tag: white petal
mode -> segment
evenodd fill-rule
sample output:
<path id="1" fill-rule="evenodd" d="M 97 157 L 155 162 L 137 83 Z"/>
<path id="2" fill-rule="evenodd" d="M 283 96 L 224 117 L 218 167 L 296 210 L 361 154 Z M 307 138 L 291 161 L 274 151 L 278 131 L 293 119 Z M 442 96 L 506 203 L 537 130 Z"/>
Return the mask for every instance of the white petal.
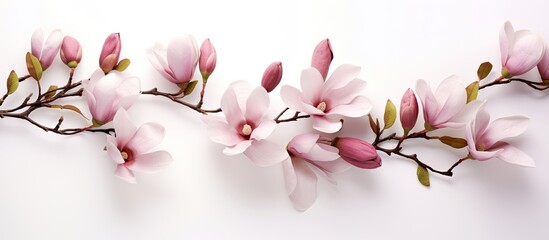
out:
<path id="1" fill-rule="evenodd" d="M 504 139 L 514 137 L 519 135 L 523 133 L 527 129 L 528 125 L 528 118 L 523 116 L 513 116 L 507 117 L 497 119 L 492 122 L 484 134 L 483 138 L 486 142 L 486 146 L 491 146 L 497 142 Z"/>
<path id="2" fill-rule="evenodd" d="M 237 102 L 240 107 L 241 108 L 243 113 L 245 112 L 247 101 L 252 91 L 252 89 L 250 85 L 247 81 L 242 80 L 238 80 L 231 83 L 229 87 L 230 88 L 234 91 L 236 96 Z"/>
<path id="3" fill-rule="evenodd" d="M 439 107 L 436 99 L 429 85 L 423 80 L 419 79 L 416 84 L 416 91 L 421 101 L 423 109 L 423 113 L 426 124 L 427 123 L 434 127 L 433 122 L 434 118 L 438 112 Z"/>
<path id="4" fill-rule="evenodd" d="M 514 45 L 510 50 L 506 66 L 510 73 L 514 75 L 520 75 L 530 70 L 536 66 L 539 62 L 543 56 L 545 48 L 545 43 L 542 37 L 539 35 L 526 30 L 522 30 L 515 33 L 515 40 Z"/>
<path id="5" fill-rule="evenodd" d="M 246 102 L 246 110 L 245 117 L 247 122 L 249 123 L 260 124 L 261 120 L 265 114 L 269 109 L 270 101 L 268 94 L 265 89 L 266 88 L 260 87 L 256 87 L 251 93 L 248 98 Z"/>
<path id="6" fill-rule="evenodd" d="M 258 166 L 263 167 L 270 166 L 281 162 L 288 158 L 289 156 L 285 148 L 273 143 L 266 140 L 262 140 L 260 141 L 253 141 L 251 146 L 246 149 L 244 153 L 252 162 Z"/>
<path id="7" fill-rule="evenodd" d="M 165 78 L 170 81 L 174 83 L 177 83 L 166 61 L 167 56 L 167 49 L 163 45 L 156 43 L 155 47 L 151 48 L 146 51 L 146 54 L 150 62 L 157 71 Z"/>
<path id="8" fill-rule="evenodd" d="M 533 159 L 522 151 L 512 145 L 506 144 L 501 148 L 502 150 L 500 153 L 497 157 L 498 158 L 509 163 L 527 167 L 535 167 L 535 163 Z"/>
<path id="9" fill-rule="evenodd" d="M 169 43 L 167 49 L 167 61 L 170 68 L 174 76 L 178 83 L 190 81 L 193 76 L 198 58 L 196 51 L 197 47 L 197 44 L 194 38 L 190 34 L 182 37 L 172 39 Z"/>
<path id="10" fill-rule="evenodd" d="M 352 165 L 340 158 L 332 161 L 319 161 L 309 162 L 313 164 L 325 173 L 325 174 L 330 173 L 338 173 L 343 172 L 351 168 L 353 166 Z"/>
<path id="11" fill-rule="evenodd" d="M 324 116 L 312 116 L 313 120 L 313 128 L 319 131 L 327 133 L 334 133 L 340 130 L 342 126 L 342 125 L 341 121 L 337 120 L 331 120 Z"/>
<path id="12" fill-rule="evenodd" d="M 463 109 L 466 104 L 467 100 L 467 94 L 464 86 L 460 85 L 460 81 L 457 77 L 453 76 L 444 80 L 438 88 L 435 94 L 436 99 L 439 106 L 439 110 L 434 119 L 432 119 L 432 125 L 438 125 L 443 124 L 447 122 L 459 113 Z"/>
<path id="13" fill-rule="evenodd" d="M 334 108 L 330 109 L 327 115 L 330 115 L 335 114 L 350 117 L 361 117 L 369 113 L 372 108 L 372 106 L 368 99 L 362 96 L 358 96 L 349 103 L 344 105 L 335 106 Z"/>
<path id="14" fill-rule="evenodd" d="M 243 113 L 242 108 L 239 104 L 235 90 L 233 87 L 235 85 L 231 85 L 225 92 L 222 97 L 220 106 L 226 118 L 229 125 L 233 128 L 237 129 L 241 127 L 241 125 L 245 123 L 245 119 Z"/>
<path id="15" fill-rule="evenodd" d="M 46 68 L 50 66 L 57 54 L 61 46 L 63 38 L 63 34 L 62 34 L 61 30 L 57 29 L 53 31 L 52 31 L 46 41 L 42 49 L 42 52 L 40 57 L 36 56 L 41 60 L 39 61 L 44 64 Z"/>
<path id="16" fill-rule="evenodd" d="M 320 95 L 324 81 L 322 76 L 318 70 L 314 68 L 309 68 L 302 71 L 301 76 L 301 90 L 302 88 L 304 98 L 311 102 L 317 102 L 321 95 Z"/>
<path id="17" fill-rule="evenodd" d="M 261 121 L 260 125 L 255 128 L 252 132 L 249 139 L 260 140 L 267 138 L 275 129 L 277 125 L 275 121 L 268 119 Z"/>
<path id="18" fill-rule="evenodd" d="M 501 62 L 504 67 L 506 64 L 507 59 L 508 55 L 509 47 L 514 41 L 514 30 L 512 24 L 508 21 L 506 21 L 503 28 L 501 29 L 499 37 L 500 42 Z"/>
<path id="19" fill-rule="evenodd" d="M 472 121 L 475 117 L 477 115 L 475 115 L 485 102 L 484 100 L 475 100 L 465 105 L 465 106 L 462 110 L 462 111 L 457 114 L 451 119 L 447 123 L 441 124 L 440 128 L 441 127 L 461 128 L 462 127 L 468 122 Z"/>
<path id="20" fill-rule="evenodd" d="M 317 140 L 319 139 L 320 135 L 316 133 L 308 133 L 306 134 L 301 134 L 294 137 L 288 144 L 288 149 L 290 149 L 298 153 L 307 153 L 311 151 L 313 147 L 317 144 Z"/>
<path id="21" fill-rule="evenodd" d="M 296 88 L 291 86 L 285 85 L 283 86 L 282 86 L 280 91 L 281 97 L 285 105 L 289 108 L 296 111 L 303 112 L 304 112 L 303 105 L 303 96 L 301 92 Z"/>
<path id="22" fill-rule="evenodd" d="M 146 123 L 140 126 L 137 130 L 134 135 L 126 145 L 132 150 L 134 154 L 139 154 L 144 153 L 149 151 L 158 145 L 163 139 L 165 134 L 165 130 L 163 126 L 159 124 L 150 122 L 151 123 Z"/>
<path id="23" fill-rule="evenodd" d="M 230 147 L 226 147 L 223 151 L 223 153 L 230 156 L 240 154 L 247 150 L 252 144 L 252 140 L 245 140 L 238 143 L 234 146 Z"/>
<path id="24" fill-rule="evenodd" d="M 135 184 L 136 182 L 135 176 L 134 175 L 132 171 L 124 166 L 123 164 L 119 164 L 116 169 L 114 175 L 129 183 L 131 183 Z"/>
<path id="25" fill-rule="evenodd" d="M 173 162 L 173 158 L 168 152 L 164 151 L 157 151 L 149 153 L 136 155 L 134 161 L 129 165 L 127 167 L 132 170 L 147 173 L 154 173 L 159 171 L 163 169 Z"/>
<path id="26" fill-rule="evenodd" d="M 326 93 L 334 89 L 340 88 L 346 85 L 350 82 L 357 77 L 360 72 L 361 68 L 357 66 L 347 64 L 343 64 L 338 67 L 325 82 L 323 88 L 321 95 L 326 97 Z"/>
<path id="27" fill-rule="evenodd" d="M 125 147 L 128 142 L 132 139 L 135 134 L 137 130 L 137 128 L 133 122 L 130 119 L 127 113 L 124 109 L 119 109 L 116 114 L 113 120 L 113 122 L 114 128 L 116 132 L 116 138 L 118 145 L 118 147 L 123 148 Z"/>
<path id="28" fill-rule="evenodd" d="M 35 30 L 31 38 L 31 51 L 33 55 L 39 59 L 40 59 L 42 51 L 42 48 L 44 44 L 44 36 L 43 29 L 41 28 L 39 28 Z"/>
<path id="29" fill-rule="evenodd" d="M 485 109 L 483 104 L 478 111 L 474 122 L 474 136 L 481 136 L 486 130 L 490 122 L 490 116 L 488 112 Z"/>
<path id="30" fill-rule="evenodd" d="M 307 160 L 323 162 L 329 161 L 333 161 L 339 158 L 341 156 L 339 156 L 337 148 L 323 144 L 315 144 L 312 149 L 308 152 L 301 154 L 301 157 Z"/>
<path id="31" fill-rule="evenodd" d="M 348 104 L 352 101 L 358 96 L 360 96 L 363 92 L 366 86 L 366 82 L 364 80 L 356 78 L 343 87 L 329 91 L 328 91 L 326 96 L 323 96 L 323 99 L 328 101 L 330 103 L 327 105 L 336 106 L 341 105 Z"/>
<path id="32" fill-rule="evenodd" d="M 235 129 L 228 125 L 224 118 L 217 116 L 205 115 L 200 118 L 207 124 L 208 129 L 208 133 L 210 138 L 213 142 L 219 143 L 228 146 L 233 146 L 237 144 L 244 139 L 235 131 Z"/>
<path id="33" fill-rule="evenodd" d="M 304 211 L 311 207 L 314 202 L 315 202 L 317 193 L 317 178 L 314 172 L 306 165 L 305 161 L 298 158 L 292 158 L 291 163 L 287 163 L 284 165 L 284 175 L 287 182 L 286 185 L 289 193 L 289 197 L 293 204 L 296 209 L 300 211 Z"/>
<path id="34" fill-rule="evenodd" d="M 107 153 L 111 159 L 112 160 L 117 163 L 120 164 L 124 163 L 124 159 L 123 159 L 119 150 L 117 147 L 117 145 L 116 138 L 110 135 L 107 135 L 107 140 L 106 149 Z"/>

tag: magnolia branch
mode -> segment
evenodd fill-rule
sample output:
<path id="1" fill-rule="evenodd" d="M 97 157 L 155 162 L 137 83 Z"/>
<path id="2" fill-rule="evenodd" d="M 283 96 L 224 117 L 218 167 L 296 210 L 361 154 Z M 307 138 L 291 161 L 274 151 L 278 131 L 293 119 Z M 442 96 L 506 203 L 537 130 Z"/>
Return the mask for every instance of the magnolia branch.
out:
<path id="1" fill-rule="evenodd" d="M 209 113 L 217 113 L 222 111 L 220 108 L 211 110 L 205 109 L 202 108 L 200 103 L 200 107 L 198 104 L 192 104 L 182 100 L 181 98 L 185 95 L 181 96 L 182 92 L 183 93 L 182 91 L 175 93 L 168 93 L 160 91 L 159 92 L 157 88 L 153 88 L 153 89 L 145 91 L 142 91 L 141 94 L 159 96 L 167 98 L 174 102 L 187 107 L 193 110 L 202 114 L 206 115 Z"/>
<path id="2" fill-rule="evenodd" d="M 510 78 L 512 79 L 500 80 L 496 80 L 487 84 L 483 85 L 479 87 L 479 90 L 482 89 L 493 86 L 497 85 L 508 84 L 512 82 L 517 82 L 525 84 L 530 87 L 534 89 L 539 91 L 543 91 L 547 89 L 549 89 L 549 85 L 545 83 L 541 82 L 536 82 L 524 79 L 516 78 Z"/>

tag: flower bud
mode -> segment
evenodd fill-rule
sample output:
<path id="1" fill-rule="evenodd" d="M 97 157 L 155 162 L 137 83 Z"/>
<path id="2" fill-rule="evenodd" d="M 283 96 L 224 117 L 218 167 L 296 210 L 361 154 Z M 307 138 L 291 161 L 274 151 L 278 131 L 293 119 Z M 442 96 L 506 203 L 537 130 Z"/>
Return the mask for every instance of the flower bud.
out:
<path id="1" fill-rule="evenodd" d="M 107 38 L 104 43 L 100 56 L 99 61 L 100 66 L 104 73 L 107 73 L 114 69 L 118 63 L 120 55 L 121 49 L 121 42 L 119 33 L 111 33 Z"/>
<path id="2" fill-rule="evenodd" d="M 201 73 L 205 81 L 209 76 L 214 70 L 216 66 L 217 56 L 216 51 L 214 47 L 211 43 L 209 39 L 206 39 L 202 44 L 200 48 L 199 67 Z"/>
<path id="3" fill-rule="evenodd" d="M 542 80 L 549 80 L 549 49 L 547 48 L 545 48 L 544 55 L 541 60 L 538 64 L 537 67 Z"/>
<path id="4" fill-rule="evenodd" d="M 76 68 L 82 57 L 82 48 L 80 44 L 77 40 L 72 37 L 68 36 L 65 36 L 62 43 L 60 51 L 60 55 L 62 60 L 65 64 L 71 68 Z"/>
<path id="5" fill-rule="evenodd" d="M 406 135 L 415 125 L 417 120 L 418 114 L 418 104 L 417 99 L 414 93 L 411 89 L 408 89 L 403 96 L 401 100 L 400 109 L 400 119 L 401 123 Z"/>
<path id="6" fill-rule="evenodd" d="M 329 40 L 330 39 L 325 39 L 318 44 L 314 50 L 311 62 L 311 67 L 313 67 L 317 69 L 321 74 L 324 79 L 326 79 L 329 69 L 330 64 L 333 58 L 333 54 Z"/>
<path id="7" fill-rule="evenodd" d="M 268 66 L 263 75 L 262 81 L 261 85 L 265 88 L 267 92 L 271 92 L 280 82 L 282 77 L 283 71 L 281 62 L 274 62 Z"/>
<path id="8" fill-rule="evenodd" d="M 345 137 L 343 138 L 335 138 L 332 143 L 332 145 L 339 149 L 339 154 L 343 160 L 357 167 L 367 169 L 373 169 L 381 166 L 381 159 L 376 150 L 374 146 L 362 140 L 354 138 L 349 138 Z"/>
<path id="9" fill-rule="evenodd" d="M 543 56 L 545 47 L 545 42 L 541 36 L 530 31 L 526 30 L 515 31 L 510 22 L 506 22 L 500 33 L 500 44 L 502 68 L 502 77 L 509 78 L 526 73 L 535 67 L 539 63 Z"/>

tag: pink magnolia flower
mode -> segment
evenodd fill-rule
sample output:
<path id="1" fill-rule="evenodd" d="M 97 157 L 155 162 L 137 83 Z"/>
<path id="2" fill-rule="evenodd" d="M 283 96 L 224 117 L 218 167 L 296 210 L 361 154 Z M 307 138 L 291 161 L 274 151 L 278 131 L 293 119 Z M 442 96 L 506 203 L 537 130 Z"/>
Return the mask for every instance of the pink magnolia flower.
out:
<path id="1" fill-rule="evenodd" d="M 325 78 L 326 80 L 331 62 L 333 59 L 333 54 L 331 46 L 329 39 L 324 39 L 315 47 L 312 58 L 311 63 L 311 67 L 316 68 L 321 74 L 324 80 Z"/>
<path id="2" fill-rule="evenodd" d="M 406 134 L 415 126 L 418 116 L 418 105 L 416 97 L 414 93 L 410 88 L 405 93 L 401 100 L 400 109 L 400 118 L 401 124 Z"/>
<path id="3" fill-rule="evenodd" d="M 267 92 L 271 92 L 280 82 L 282 77 L 283 71 L 281 62 L 274 62 L 268 66 L 263 75 L 261 85 L 265 88 Z"/>
<path id="4" fill-rule="evenodd" d="M 527 128 L 528 118 L 521 116 L 514 116 L 501 118 L 497 119 L 490 123 L 490 114 L 482 106 L 477 113 L 475 120 L 470 122 L 466 127 L 466 136 L 469 152 L 472 158 L 479 160 L 487 160 L 492 158 L 496 158 L 510 163 L 523 166 L 534 167 L 535 163 L 533 159 L 517 148 L 503 141 L 507 138 L 515 137 L 523 133 Z"/>
<path id="5" fill-rule="evenodd" d="M 334 146 L 339 150 L 339 154 L 343 160 L 359 168 L 368 169 L 372 169 L 377 168 L 381 166 L 381 158 L 378 154 L 374 146 L 360 139 L 347 137 L 336 137 L 333 141 L 332 146 Z"/>
<path id="6" fill-rule="evenodd" d="M 313 170 L 314 168 L 332 183 L 337 184 L 330 174 L 337 173 L 350 169 L 351 165 L 339 158 L 338 149 L 327 144 L 318 143 L 319 138 L 319 134 L 315 134 L 309 133 L 296 136 L 290 141 L 287 148 L 290 156 L 287 160 L 282 163 L 288 195 L 294 206 L 297 210 L 304 211 L 308 209 L 316 200 L 317 180 L 317 176 Z"/>
<path id="7" fill-rule="evenodd" d="M 310 114 L 313 120 L 313 128 L 322 132 L 331 133 L 339 131 L 342 126 L 340 119 L 341 116 L 352 117 L 360 117 L 365 115 L 371 110 L 372 106 L 368 100 L 361 94 L 366 85 L 366 82 L 355 77 L 360 73 L 360 67 L 349 65 L 340 65 L 325 82 L 319 71 L 313 67 L 302 71 L 301 78 L 301 87 L 303 92 L 294 87 L 285 85 L 281 89 L 281 96 L 286 106 L 293 110 Z"/>
<path id="8" fill-rule="evenodd" d="M 199 60 L 199 50 L 196 42 L 193 36 L 188 35 L 183 37 L 175 38 L 169 42 L 167 48 L 162 45 L 157 43 L 155 47 L 147 50 L 147 55 L 149 60 L 153 66 L 163 77 L 172 82 L 177 84 L 186 83 L 192 80 L 197 65 Z"/>
<path id="9" fill-rule="evenodd" d="M 416 92 L 422 102 L 424 119 L 425 119 L 425 129 L 430 130 L 446 127 L 453 128 L 459 128 L 464 126 L 466 122 L 470 121 L 473 115 L 479 107 L 480 101 L 474 101 L 468 104 L 467 103 L 467 95 L 464 84 L 455 75 L 447 78 L 438 86 L 437 90 L 433 93 L 429 85 L 422 79 L 418 80 L 416 86 Z"/>
<path id="10" fill-rule="evenodd" d="M 52 64 L 52 63 L 60 48 L 63 40 L 63 35 L 61 30 L 57 29 L 51 32 L 46 41 L 44 43 L 44 35 L 43 30 L 40 28 L 33 33 L 31 40 L 31 50 L 33 55 L 38 58 L 44 71 L 46 69 Z"/>
<path id="11" fill-rule="evenodd" d="M 288 157 L 282 146 L 279 146 L 265 139 L 272 133 L 276 126 L 275 121 L 266 117 L 270 102 L 268 95 L 264 88 L 258 87 L 252 90 L 248 84 L 244 81 L 238 81 L 231 84 L 222 96 L 221 103 L 221 108 L 226 118 L 216 116 L 206 115 L 201 118 L 207 124 L 209 131 L 209 135 L 212 141 L 225 145 L 227 147 L 222 151 L 228 155 L 234 155 L 243 153 L 258 166 L 268 166 L 282 161 Z"/>
<path id="12" fill-rule="evenodd" d="M 201 74 L 207 78 L 214 70 L 216 66 L 217 56 L 216 51 L 213 45 L 210 40 L 211 39 L 206 39 L 202 44 L 200 48 L 199 67 Z"/>
<path id="13" fill-rule="evenodd" d="M 60 50 L 60 55 L 62 60 L 65 64 L 71 68 L 76 68 L 82 57 L 82 48 L 79 42 L 74 38 L 70 36 L 64 36 L 62 44 Z"/>
<path id="14" fill-rule="evenodd" d="M 136 77 L 128 77 L 124 78 L 118 73 L 114 72 L 107 75 L 100 69 L 99 69 L 94 72 L 89 81 L 83 81 L 83 95 L 86 99 L 95 125 L 101 125 L 111 121 L 114 117 L 116 113 L 120 108 L 127 109 L 136 101 L 140 94 L 140 80 Z"/>
<path id="15" fill-rule="evenodd" d="M 545 48 L 544 53 L 542 58 L 538 64 L 537 67 L 542 80 L 549 80 L 549 49 L 547 48 Z"/>
<path id="16" fill-rule="evenodd" d="M 130 183 L 136 183 L 135 177 L 133 171 L 148 173 L 154 173 L 161 170 L 173 162 L 172 156 L 167 151 L 150 151 L 162 141 L 165 132 L 164 127 L 156 123 L 146 123 L 137 127 L 131 122 L 125 110 L 121 108 L 116 114 L 113 121 L 116 137 L 111 135 L 107 135 L 107 144 L 106 148 L 108 155 L 117 165 L 115 172 L 116 176 Z"/>
<path id="17" fill-rule="evenodd" d="M 523 30 L 515 31 L 508 20 L 500 32 L 500 42 L 501 60 L 503 68 L 502 73 L 503 77 L 509 77 L 523 74 L 531 70 L 539 63 L 543 56 L 545 47 L 545 42 L 541 36 L 528 30 Z"/>
<path id="18" fill-rule="evenodd" d="M 113 33 L 109 35 L 105 41 L 100 55 L 99 62 L 101 69 L 106 73 L 110 72 L 118 63 L 121 51 L 121 42 L 119 33 Z"/>

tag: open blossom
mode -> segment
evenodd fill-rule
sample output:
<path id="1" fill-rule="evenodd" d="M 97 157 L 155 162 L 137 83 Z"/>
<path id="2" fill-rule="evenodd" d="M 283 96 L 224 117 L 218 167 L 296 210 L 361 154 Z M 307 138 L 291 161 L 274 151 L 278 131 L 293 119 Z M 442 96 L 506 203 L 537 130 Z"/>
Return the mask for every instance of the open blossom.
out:
<path id="1" fill-rule="evenodd" d="M 199 60 L 199 49 L 193 36 L 189 35 L 172 39 L 168 44 L 167 48 L 162 45 L 157 43 L 154 47 L 147 50 L 147 55 L 149 60 L 153 66 L 163 77 L 172 82 L 177 84 L 186 83 L 192 80 L 197 65 Z"/>
<path id="2" fill-rule="evenodd" d="M 515 31 L 511 23 L 507 21 L 500 33 L 500 42 L 501 60 L 503 68 L 502 73 L 503 77 L 509 77 L 523 74 L 534 68 L 540 61 L 544 55 L 545 43 L 541 36 L 528 30 L 523 30 Z"/>
<path id="3" fill-rule="evenodd" d="M 118 63 L 120 55 L 121 49 L 121 42 L 119 33 L 113 33 L 108 36 L 103 45 L 99 60 L 100 68 L 106 73 L 110 72 Z"/>
<path id="4" fill-rule="evenodd" d="M 82 57 L 82 48 L 79 42 L 74 38 L 70 36 L 64 36 L 62 44 L 60 50 L 60 55 L 62 60 L 65 64 L 71 68 L 76 68 Z"/>
<path id="5" fill-rule="evenodd" d="M 338 173 L 348 169 L 352 166 L 339 157 L 337 148 L 331 146 L 323 143 L 318 143 L 319 138 L 319 134 L 315 134 L 309 133 L 296 136 L 290 141 L 287 148 L 290 156 L 287 160 L 282 163 L 288 195 L 294 206 L 298 210 L 302 211 L 306 210 L 313 204 L 316 199 L 317 183 L 317 176 L 313 170 L 315 169 L 330 181 L 335 184 L 335 180 L 331 176 L 332 173 Z"/>
<path id="6" fill-rule="evenodd" d="M 136 77 L 128 77 L 124 78 L 118 73 L 113 73 L 106 75 L 104 73 L 100 68 L 94 72 L 89 81 L 83 81 L 83 95 L 87 99 L 88 106 L 93 118 L 94 124 L 101 125 L 111 121 L 114 117 L 116 113 L 120 108 L 127 109 L 136 101 L 140 94 L 140 80 Z"/>
<path id="7" fill-rule="evenodd" d="M 333 54 L 331 46 L 329 39 L 324 39 L 315 47 L 312 58 L 311 63 L 311 67 L 316 68 L 321 74 L 324 80 L 325 78 L 326 80 L 331 62 L 333 59 Z"/>
<path id="8" fill-rule="evenodd" d="M 517 148 L 503 141 L 503 140 L 520 135 L 527 129 L 528 118 L 521 116 L 514 116 L 501 118 L 497 119 L 490 123 L 490 114 L 482 106 L 477 113 L 475 120 L 466 126 L 466 136 L 469 152 L 472 158 L 479 160 L 487 160 L 492 158 L 496 158 L 510 163 L 525 166 L 534 167 L 535 163 L 533 159 Z"/>
<path id="9" fill-rule="evenodd" d="M 444 127 L 455 128 L 463 127 L 470 120 L 480 104 L 479 101 L 474 101 L 468 104 L 467 103 L 467 93 L 463 84 L 456 76 L 452 76 L 445 79 L 438 87 L 434 93 L 433 92 L 428 84 L 422 79 L 418 80 L 416 86 L 416 91 L 422 103 L 426 129 L 430 130 Z"/>
<path id="10" fill-rule="evenodd" d="M 220 106 L 226 118 L 216 116 L 206 115 L 201 118 L 207 124 L 211 140 L 226 146 L 223 152 L 228 155 L 234 155 L 242 153 L 258 166 L 268 166 L 285 160 L 288 156 L 283 147 L 266 140 L 276 127 L 275 121 L 266 117 L 270 102 L 268 95 L 264 88 L 258 87 L 252 90 L 246 81 L 236 81 L 231 84 L 222 97 Z"/>
<path id="11" fill-rule="evenodd" d="M 115 172 L 116 176 L 130 183 L 136 183 L 135 177 L 133 171 L 145 173 L 154 173 L 161 170 L 173 162 L 172 156 L 167 151 L 151 151 L 163 140 L 165 132 L 164 127 L 156 123 L 146 123 L 138 127 L 130 120 L 125 110 L 121 108 L 116 114 L 113 121 L 116 137 L 108 134 L 106 148 L 108 155 L 117 165 Z"/>
<path id="12" fill-rule="evenodd" d="M 368 100 L 361 94 L 366 86 L 366 82 L 355 77 L 360 73 L 360 67 L 351 65 L 340 65 L 325 82 L 319 71 L 313 67 L 302 71 L 301 78 L 301 91 L 294 87 L 285 85 L 281 89 L 281 95 L 282 99 L 286 105 L 293 110 L 310 114 L 313 120 L 313 128 L 319 131 L 330 133 L 338 132 L 342 126 L 340 119 L 341 116 L 352 117 L 360 117 L 365 115 L 371 110 L 372 106 Z"/>
<path id="13" fill-rule="evenodd" d="M 31 40 L 31 50 L 33 55 L 38 58 L 44 71 L 46 69 L 52 64 L 52 63 L 60 48 L 63 40 L 63 35 L 61 30 L 57 29 L 51 32 L 46 41 L 44 43 L 44 35 L 43 30 L 40 28 L 33 33 Z"/>

